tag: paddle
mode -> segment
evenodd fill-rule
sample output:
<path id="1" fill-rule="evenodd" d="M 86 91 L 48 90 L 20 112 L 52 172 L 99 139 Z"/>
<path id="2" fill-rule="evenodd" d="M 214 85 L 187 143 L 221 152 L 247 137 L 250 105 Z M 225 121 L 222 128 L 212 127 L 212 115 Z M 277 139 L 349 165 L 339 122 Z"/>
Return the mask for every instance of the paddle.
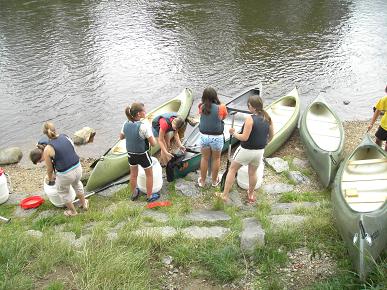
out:
<path id="1" fill-rule="evenodd" d="M 228 155 L 226 169 L 222 176 L 220 186 L 221 190 L 223 191 L 224 189 L 226 177 L 229 169 L 231 156 L 231 149 L 232 139 L 232 135 L 230 134 L 228 150 Z M 235 116 L 236 112 L 232 114 L 232 123 L 231 128 L 233 128 L 234 124 Z"/>

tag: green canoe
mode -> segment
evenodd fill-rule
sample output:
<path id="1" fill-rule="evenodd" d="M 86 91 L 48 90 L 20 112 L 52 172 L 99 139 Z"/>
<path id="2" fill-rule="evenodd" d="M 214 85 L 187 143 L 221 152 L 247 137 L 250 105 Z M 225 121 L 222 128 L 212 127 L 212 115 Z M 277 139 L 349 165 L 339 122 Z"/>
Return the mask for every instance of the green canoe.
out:
<path id="1" fill-rule="evenodd" d="M 300 103 L 297 89 L 295 88 L 290 92 L 265 108 L 270 115 L 273 121 L 275 134 L 265 149 L 265 156 L 268 156 L 275 152 L 289 137 L 297 124 L 300 111 Z M 201 155 L 199 142 L 200 134 L 198 124 L 188 137 L 184 144 L 187 149 L 187 152 L 182 162 L 174 169 L 175 177 L 183 177 L 190 172 L 197 170 L 200 166 Z M 234 122 L 234 127 L 240 131 L 245 119 L 247 102 L 249 95 L 258 94 L 263 91 L 261 85 L 248 90 L 226 104 L 229 111 L 238 110 L 243 112 L 236 114 Z M 229 128 L 231 127 L 232 119 L 230 114 L 225 120 L 225 126 L 224 130 L 225 144 L 223 148 L 223 152 L 228 149 L 229 139 Z M 232 139 L 232 144 L 236 143 L 237 139 Z"/>
<path id="2" fill-rule="evenodd" d="M 126 141 L 124 139 L 117 142 L 105 155 L 101 157 L 91 173 L 85 188 L 86 191 L 93 191 L 106 185 L 129 173 L 129 167 L 126 148 Z M 192 91 L 189 89 L 184 89 L 178 96 L 168 101 L 151 111 L 146 116 L 145 121 L 148 121 L 151 126 L 152 119 L 162 113 L 171 112 L 176 112 L 184 118 L 186 118 L 190 111 L 193 101 Z M 151 154 L 156 153 L 160 148 L 158 144 L 151 148 Z"/>
<path id="3" fill-rule="evenodd" d="M 375 263 L 374 261 L 387 246 L 387 153 L 372 141 L 370 136 L 367 134 L 361 143 L 340 166 L 334 181 L 334 186 L 331 196 L 334 214 L 337 228 L 347 246 L 352 263 L 361 280 L 365 280 L 372 267 Z"/>
<path id="4" fill-rule="evenodd" d="M 305 110 L 301 117 L 299 126 L 300 138 L 303 143 L 309 160 L 312 166 L 316 171 L 323 186 L 327 188 L 334 178 L 340 163 L 343 158 L 344 136 L 344 131 L 342 123 L 337 115 L 327 103 L 320 97 L 314 100 Z"/>

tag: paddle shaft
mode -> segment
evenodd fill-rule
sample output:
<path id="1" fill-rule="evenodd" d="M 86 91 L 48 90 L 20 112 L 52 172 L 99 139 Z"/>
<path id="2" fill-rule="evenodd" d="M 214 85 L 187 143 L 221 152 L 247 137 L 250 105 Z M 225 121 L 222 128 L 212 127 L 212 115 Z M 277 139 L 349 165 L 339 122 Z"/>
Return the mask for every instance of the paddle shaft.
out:
<path id="1" fill-rule="evenodd" d="M 107 189 L 111 187 L 123 184 L 129 182 L 129 178 L 122 181 L 112 183 L 103 187 L 99 189 L 85 194 L 85 198 L 87 198 L 97 193 Z M 77 199 L 72 202 L 74 204 L 80 201 Z"/>
<path id="2" fill-rule="evenodd" d="M 94 168 L 96 164 L 100 161 L 100 159 L 108 153 L 113 147 L 110 147 L 104 154 L 93 162 L 90 166 L 90 168 Z"/>
<path id="3" fill-rule="evenodd" d="M 227 160 L 226 169 L 222 176 L 221 180 L 221 184 L 220 186 L 222 191 L 224 190 L 225 182 L 227 174 L 229 169 L 231 156 L 231 150 L 232 140 L 232 136 L 230 133 L 229 143 L 228 152 L 228 156 Z M 235 119 L 235 114 L 238 112 L 234 112 L 232 115 L 232 121 L 231 128 L 233 128 Z"/>

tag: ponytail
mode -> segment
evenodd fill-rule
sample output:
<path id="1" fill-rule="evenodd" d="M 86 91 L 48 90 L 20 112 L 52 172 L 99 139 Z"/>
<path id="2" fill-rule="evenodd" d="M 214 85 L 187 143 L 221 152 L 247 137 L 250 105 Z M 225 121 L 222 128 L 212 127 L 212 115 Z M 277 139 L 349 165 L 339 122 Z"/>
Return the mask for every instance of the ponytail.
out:
<path id="1" fill-rule="evenodd" d="M 144 110 L 144 104 L 142 103 L 134 103 L 130 106 L 127 106 L 125 110 L 125 113 L 128 119 L 128 120 L 133 122 L 136 121 L 136 120 L 138 113 Z"/>
<path id="2" fill-rule="evenodd" d="M 57 135 L 56 130 L 54 124 L 51 122 L 48 121 L 44 123 L 43 128 L 43 134 L 44 134 L 50 139 L 56 139 L 58 137 L 58 133 Z"/>
<path id="3" fill-rule="evenodd" d="M 257 95 L 253 95 L 248 98 L 248 104 L 253 107 L 257 115 L 262 115 L 265 120 L 271 125 L 272 123 L 271 117 L 269 115 L 263 108 L 263 102 L 261 97 Z"/>

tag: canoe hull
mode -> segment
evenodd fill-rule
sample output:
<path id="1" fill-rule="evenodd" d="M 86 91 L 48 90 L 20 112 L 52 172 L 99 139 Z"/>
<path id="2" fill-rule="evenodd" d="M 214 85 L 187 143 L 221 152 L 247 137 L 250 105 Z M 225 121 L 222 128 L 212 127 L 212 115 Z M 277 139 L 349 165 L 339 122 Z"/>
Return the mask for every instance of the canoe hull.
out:
<path id="1" fill-rule="evenodd" d="M 129 174 L 130 170 L 128 162 L 126 149 L 125 140 L 121 140 L 116 143 L 106 155 L 101 157 L 94 168 L 88 180 L 85 190 L 89 192 L 102 187 L 114 181 L 127 174 Z M 189 89 L 184 89 L 178 96 L 154 109 L 148 113 L 145 120 L 151 124 L 151 120 L 156 116 L 162 113 L 173 111 L 175 111 L 184 118 L 188 117 L 193 101 L 192 91 Z M 152 155 L 159 151 L 160 148 L 158 144 L 150 149 Z"/>
<path id="2" fill-rule="evenodd" d="M 375 209 L 368 212 L 361 212 L 349 204 L 343 193 L 345 189 L 344 185 L 345 181 L 344 178 L 348 179 L 347 172 L 356 172 L 351 166 L 349 169 L 349 163 L 358 150 L 363 150 L 371 152 L 373 150 L 380 153 L 380 157 L 387 158 L 387 154 L 382 150 L 376 146 L 368 136 L 341 165 L 336 176 L 331 196 L 333 210 L 336 226 L 340 234 L 348 249 L 350 257 L 353 267 L 358 274 L 361 280 L 365 280 L 375 264 L 374 260 L 378 257 L 383 250 L 387 248 L 387 203 L 385 202 Z M 368 195 L 376 194 L 368 189 L 364 193 Z M 387 172 L 382 170 L 385 177 L 387 181 Z M 372 169 L 369 176 L 373 177 Z M 382 187 L 381 192 L 385 191 Z M 363 155 L 364 159 L 368 157 Z"/>
<path id="3" fill-rule="evenodd" d="M 299 129 L 301 141 L 304 145 L 308 158 L 312 166 L 316 171 L 323 186 L 328 187 L 333 180 L 343 158 L 344 138 L 344 129 L 339 118 L 329 105 L 321 99 L 317 99 L 309 105 L 301 116 Z M 321 135 L 317 134 L 310 129 L 313 125 L 316 130 L 320 130 Z M 319 144 L 323 138 L 331 144 Z"/>

